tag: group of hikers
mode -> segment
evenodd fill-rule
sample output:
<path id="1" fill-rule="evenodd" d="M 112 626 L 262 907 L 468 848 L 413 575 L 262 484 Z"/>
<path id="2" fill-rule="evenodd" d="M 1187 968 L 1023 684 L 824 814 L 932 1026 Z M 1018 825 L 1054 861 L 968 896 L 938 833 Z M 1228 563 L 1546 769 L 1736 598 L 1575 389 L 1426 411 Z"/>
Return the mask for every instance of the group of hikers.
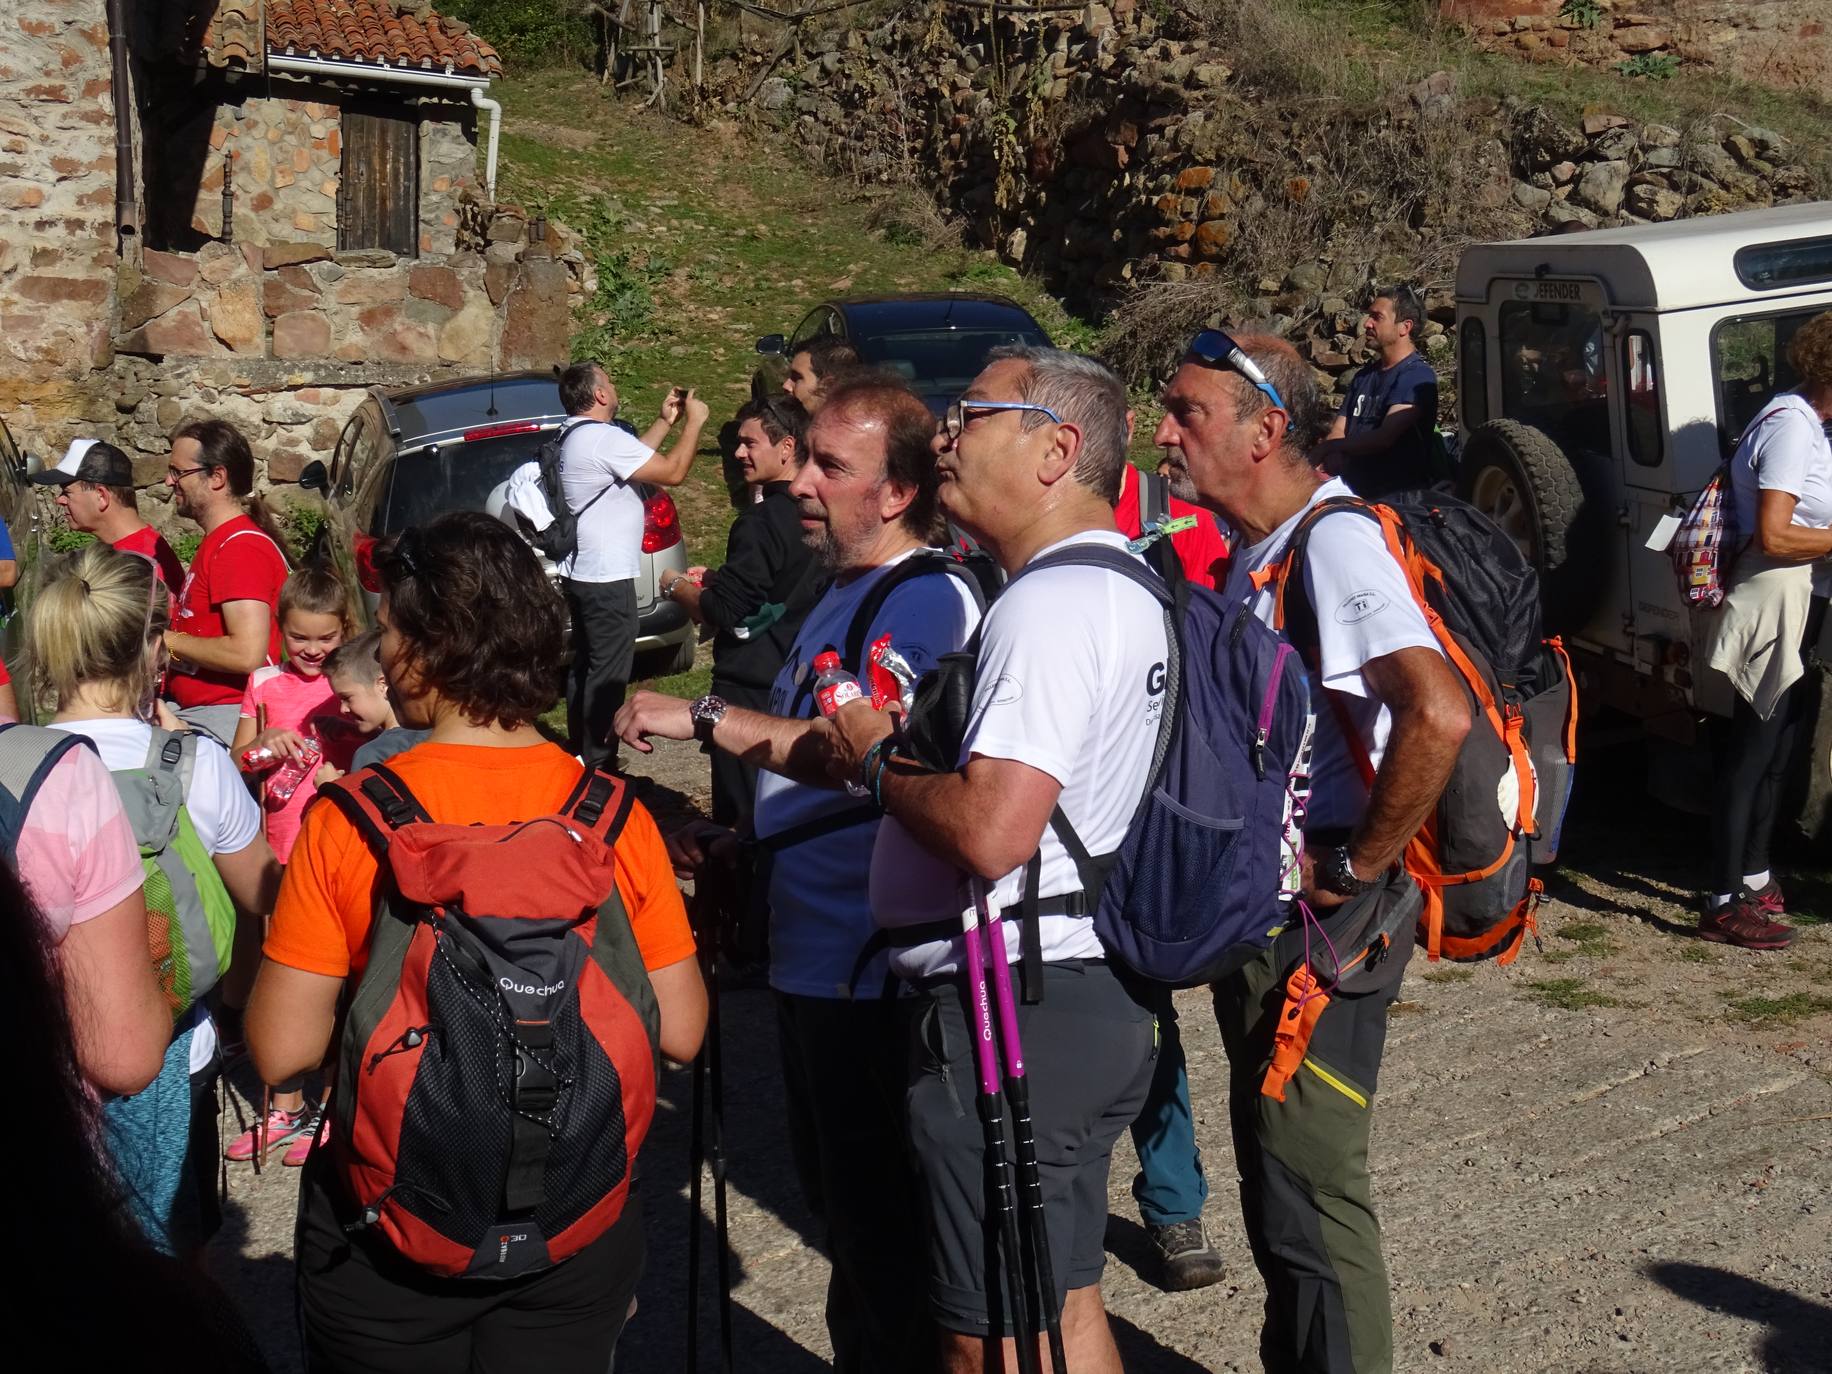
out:
<path id="1" fill-rule="evenodd" d="M 1430 483 L 1436 388 L 1410 340 L 1424 320 L 1416 291 L 1378 290 L 1365 328 L 1377 354 L 1332 418 L 1310 365 L 1275 335 L 1198 332 L 1160 395 L 1158 477 L 1127 461 L 1136 422 L 1123 381 L 1098 359 L 1038 346 L 1000 348 L 944 414 L 831 338 L 796 351 L 781 390 L 758 386 L 730 428 L 737 506 L 722 564 L 665 573 L 658 591 L 713 635 L 711 690 L 693 700 L 630 692 L 641 483 L 677 485 L 690 475 L 708 407 L 676 387 L 645 434 L 619 427 L 614 380 L 592 361 L 559 375 L 566 425 L 510 483 L 503 515 L 452 511 L 379 544 L 373 607 L 328 568 L 294 561 L 257 495 L 249 444 L 223 419 L 189 419 L 174 432 L 165 486 L 203 538 L 187 570 L 138 512 L 132 461 L 109 443 L 80 439 L 42 480 L 88 544 L 50 568 L 25 613 L 42 726 L 0 729 L 0 881 L 36 921 L 10 923 L 13 1027 L 37 1055 L 20 1106 L 47 1123 L 53 1173 L 23 1203 L 50 1248 L 27 1284 L 81 1356 L 131 1351 L 137 1324 L 75 1319 L 74 1266 L 117 1279 L 133 1314 L 185 1326 L 203 1368 L 263 1369 L 258 1344 L 196 1263 L 220 1219 L 221 1160 L 302 1169 L 295 1261 L 301 1335 L 314 1370 L 608 1369 L 645 1265 L 643 1155 L 663 1066 L 701 1053 L 711 979 L 767 978 L 777 1019 L 785 1135 L 830 1268 L 824 1312 L 838 1370 L 1121 1369 L 1101 1295 L 1112 1146 L 1130 1130 L 1140 1166 L 1132 1188 L 1166 1290 L 1201 1289 L 1225 1277 L 1204 1219 L 1207 1191 L 1172 989 L 1207 986 L 1223 1042 L 1241 1221 L 1266 1292 L 1260 1352 L 1268 1370 L 1380 1371 L 1393 1365 L 1389 1287 L 1367 1158 L 1388 1013 L 1416 939 L 1452 957 L 1510 956 L 1532 925 L 1528 899 L 1477 920 L 1442 869 L 1448 781 L 1490 767 L 1513 779 L 1497 868 L 1524 894 L 1527 845 L 1559 807 L 1496 699 L 1557 674 L 1534 634 L 1519 675 L 1447 633 L 1407 528 L 1384 503 Z M 1800 389 L 1752 427 L 1731 466 L 1761 556 L 1731 581 L 1736 625 L 1800 627 L 1796 588 L 1832 550 L 1832 457 L 1792 412 L 1832 419 L 1832 314 L 1796 336 Z M 1763 800 L 1797 673 L 1739 708 L 1730 774 L 1755 800 L 1720 842 L 1724 879 L 1700 933 L 1768 949 L 1784 908 L 1766 862 L 1774 805 Z M 660 739 L 695 742 L 710 756 L 711 814 L 663 833 L 618 759 Z M 217 1083 L 243 1055 L 268 1091 L 253 1123 L 222 1147 Z M 690 921 L 679 879 L 737 896 Z M 541 724 L 566 681 L 566 738 Z"/>

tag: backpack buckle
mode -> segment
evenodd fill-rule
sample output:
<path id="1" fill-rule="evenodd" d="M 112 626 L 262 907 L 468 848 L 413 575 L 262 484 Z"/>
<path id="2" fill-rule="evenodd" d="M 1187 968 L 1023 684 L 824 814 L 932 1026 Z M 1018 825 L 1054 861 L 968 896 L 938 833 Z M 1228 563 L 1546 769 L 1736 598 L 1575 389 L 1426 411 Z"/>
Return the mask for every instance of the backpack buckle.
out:
<path id="1" fill-rule="evenodd" d="M 397 793 L 378 777 L 370 777 L 362 783 L 361 790 L 378 811 L 391 830 L 398 829 L 415 819 L 413 805 Z"/>

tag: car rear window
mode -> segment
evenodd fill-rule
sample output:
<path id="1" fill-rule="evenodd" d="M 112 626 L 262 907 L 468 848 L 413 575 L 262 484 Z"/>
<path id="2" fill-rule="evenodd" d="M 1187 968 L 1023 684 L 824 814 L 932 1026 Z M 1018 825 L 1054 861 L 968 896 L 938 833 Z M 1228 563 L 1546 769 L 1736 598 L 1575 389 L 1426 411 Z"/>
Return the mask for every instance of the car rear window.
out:
<path id="1" fill-rule="evenodd" d="M 484 509 L 488 493 L 521 465 L 533 459 L 546 434 L 526 433 L 405 453 L 392 459 L 368 532 L 380 538 L 451 511 Z"/>
<path id="2" fill-rule="evenodd" d="M 895 372 L 920 392 L 957 392 L 966 388 L 983 368 L 987 356 L 994 348 L 1018 343 L 1047 347 L 1050 341 L 1040 332 L 1009 329 L 993 330 L 930 330 L 887 333 L 858 340 L 863 360 Z"/>

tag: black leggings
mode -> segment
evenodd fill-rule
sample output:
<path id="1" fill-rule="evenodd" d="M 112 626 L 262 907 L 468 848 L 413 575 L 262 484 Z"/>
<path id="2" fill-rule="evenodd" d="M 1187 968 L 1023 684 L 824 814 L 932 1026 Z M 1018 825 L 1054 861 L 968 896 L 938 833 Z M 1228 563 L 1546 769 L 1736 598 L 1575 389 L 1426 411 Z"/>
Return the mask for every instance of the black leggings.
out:
<path id="1" fill-rule="evenodd" d="M 1711 826 L 1713 893 L 1737 894 L 1745 875 L 1768 870 L 1782 778 L 1793 755 L 1799 726 L 1809 704 L 1813 674 L 1809 673 L 1786 690 L 1768 719 L 1761 719 L 1740 695 L 1735 699 L 1732 717 L 1723 732 L 1715 770 L 1716 803 Z"/>

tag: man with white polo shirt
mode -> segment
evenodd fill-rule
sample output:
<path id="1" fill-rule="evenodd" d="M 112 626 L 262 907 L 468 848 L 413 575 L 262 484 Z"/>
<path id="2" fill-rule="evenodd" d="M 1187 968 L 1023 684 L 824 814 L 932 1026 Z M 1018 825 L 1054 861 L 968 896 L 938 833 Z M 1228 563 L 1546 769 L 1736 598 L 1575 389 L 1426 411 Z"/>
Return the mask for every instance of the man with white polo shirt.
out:
<path id="1" fill-rule="evenodd" d="M 1144 566 L 1115 527 L 1111 503 L 1126 453 L 1126 390 L 1117 376 L 1096 360 L 1048 348 L 1002 348 L 948 412 L 936 441 L 943 512 L 994 556 L 1011 579 L 981 625 L 973 693 L 954 772 L 870 771 L 887 816 L 872 861 L 873 914 L 896 946 L 891 965 L 919 994 L 904 1000 L 913 1044 L 906 1106 L 929 1219 L 929 1305 L 943 1342 L 941 1369 L 956 1374 L 985 1369 L 1001 1348 L 1012 1358 L 1015 1302 L 1004 1289 L 1004 1266 L 987 1242 L 984 1134 L 974 1109 L 975 1079 L 958 933 L 970 876 L 987 884 L 989 903 L 1003 915 L 1004 951 L 1024 992 L 1017 1014 L 1031 1099 L 1051 1260 L 1067 1361 L 1080 1374 L 1109 1374 L 1122 1368 L 1100 1295 L 1111 1147 L 1141 1110 L 1152 1078 L 1155 1041 L 1150 996 L 1121 982 L 1092 927 L 1082 878 L 1052 816 L 1059 812 L 1092 855 L 1117 850 L 1147 784 L 1166 696 L 1169 628 L 1160 602 L 1121 570 L 1049 563 L 1050 554 L 1096 552 Z M 835 717 L 840 769 L 859 770 L 890 724 L 861 703 Z M 1034 923 L 1025 928 L 1026 893 L 1036 895 Z"/>
<path id="2" fill-rule="evenodd" d="M 979 619 L 981 602 L 970 574 L 926 543 L 936 524 L 935 421 L 921 399 L 897 381 L 867 374 L 837 384 L 806 432 L 807 457 L 787 490 L 798 506 L 802 533 L 832 574 L 832 584 L 808 613 L 772 686 L 768 711 L 743 709 L 711 693 L 692 703 L 644 691 L 633 696 L 616 719 L 620 739 L 643 751 L 648 736 L 699 740 L 759 768 L 751 825 L 763 855 L 757 878 L 769 906 L 770 982 L 776 998 L 788 1134 L 803 1192 L 819 1221 L 832 1267 L 825 1313 L 840 1374 L 928 1374 L 936 1367 L 926 1314 L 914 1296 L 922 1283 L 921 1234 L 914 1171 L 901 1121 L 905 1051 L 895 999 L 887 994 L 886 954 L 866 952 L 874 930 L 867 890 L 880 811 L 829 781 L 829 732 L 815 701 L 813 659 L 834 648 L 855 677 L 867 677 L 858 657 L 884 634 L 918 672 L 965 644 Z M 697 826 L 673 839 L 689 859 L 715 851 L 716 827 Z"/>
<path id="3" fill-rule="evenodd" d="M 558 568 L 572 624 L 572 657 L 567 696 L 568 743 L 589 767 L 614 765 L 616 746 L 611 727 L 632 673 L 638 624 L 634 581 L 640 570 L 644 502 L 632 484 L 677 487 L 689 474 L 708 408 L 693 392 L 672 387 L 657 421 L 638 439 L 611 422 L 619 406 L 618 392 L 602 365 L 589 360 L 568 366 L 559 378 L 560 401 L 568 417 L 561 438 L 561 489 L 576 524 L 576 552 Z M 678 419 L 682 427 L 673 447 L 666 454 L 657 450 Z"/>
<path id="4" fill-rule="evenodd" d="M 1292 924 L 1264 953 L 1213 986 L 1215 1008 L 1230 1067 L 1230 1115 L 1246 1231 L 1267 1292 L 1260 1356 L 1267 1370 L 1330 1374 L 1380 1374 L 1393 1368 L 1390 1296 L 1368 1168 L 1369 1136 L 1388 1013 L 1413 944 L 1422 895 L 1397 861 L 1439 798 L 1471 724 L 1468 697 L 1446 661 L 1376 520 L 1355 509 L 1316 515 L 1284 589 L 1286 628 L 1310 667 L 1316 729 L 1305 832 L 1302 921 Z M 1154 440 L 1169 455 L 1173 491 L 1219 514 L 1239 536 L 1224 596 L 1250 599 L 1261 619 L 1273 624 L 1276 575 L 1293 536 L 1321 502 L 1353 496 L 1342 479 L 1322 479 L 1310 459 L 1322 420 L 1314 372 L 1283 339 L 1199 332 L 1163 396 L 1165 413 Z M 1275 1030 L 1297 1049 L 1275 1055 Z"/>

